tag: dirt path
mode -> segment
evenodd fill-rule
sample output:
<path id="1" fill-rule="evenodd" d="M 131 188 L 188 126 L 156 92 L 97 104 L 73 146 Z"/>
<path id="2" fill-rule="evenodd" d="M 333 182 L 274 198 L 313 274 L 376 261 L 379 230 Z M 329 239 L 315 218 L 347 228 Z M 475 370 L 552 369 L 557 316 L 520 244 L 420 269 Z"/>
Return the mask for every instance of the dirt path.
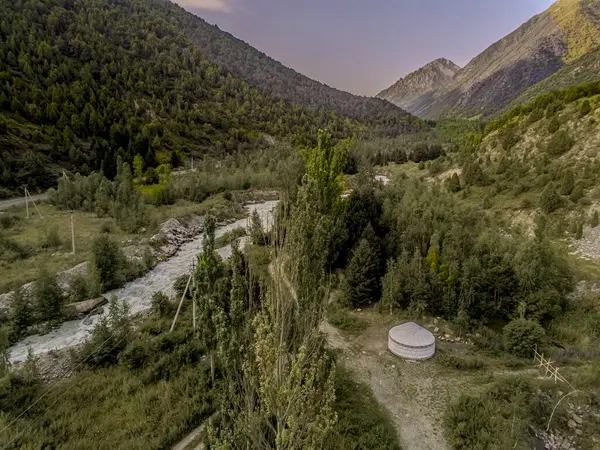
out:
<path id="1" fill-rule="evenodd" d="M 408 362 L 394 356 L 387 349 L 387 328 L 379 316 L 377 325 L 371 327 L 358 338 L 346 338 L 337 330 L 325 321 L 322 325 L 322 330 L 327 334 L 330 345 L 341 352 L 341 360 L 359 380 L 369 385 L 377 399 L 388 411 L 397 431 L 399 440 L 404 450 L 444 450 L 448 448 L 443 436 L 442 423 L 442 415 L 447 395 L 454 390 L 444 378 L 437 375 L 432 362 Z M 444 393 L 443 398 L 438 397 L 440 392 Z"/>

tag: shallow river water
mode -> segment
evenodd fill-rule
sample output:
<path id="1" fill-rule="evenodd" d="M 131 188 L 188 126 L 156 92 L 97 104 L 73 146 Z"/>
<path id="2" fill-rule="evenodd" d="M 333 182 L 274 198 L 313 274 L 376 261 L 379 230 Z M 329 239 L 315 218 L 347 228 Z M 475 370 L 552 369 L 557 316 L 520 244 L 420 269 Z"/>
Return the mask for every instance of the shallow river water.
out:
<path id="1" fill-rule="evenodd" d="M 160 291 L 170 296 L 174 295 L 173 283 L 178 277 L 191 271 L 191 266 L 202 249 L 202 234 L 182 246 L 177 254 L 165 261 L 158 263 L 156 267 L 141 277 L 126 284 L 122 288 L 102 294 L 107 298 L 115 297 L 120 301 L 126 301 L 130 308 L 130 314 L 134 315 L 147 310 L 151 307 L 151 298 L 154 293 Z M 10 350 L 10 361 L 14 363 L 25 360 L 29 348 L 37 355 L 74 346 L 81 343 L 87 338 L 102 316 L 98 315 L 93 317 L 91 321 L 86 324 L 81 320 L 65 322 L 58 328 L 45 335 L 33 335 L 15 344 Z M 256 209 L 259 214 L 265 228 L 273 221 L 273 211 L 277 201 L 271 201 L 262 203 L 249 205 L 246 208 L 250 214 Z M 236 228 L 246 227 L 248 219 L 242 219 L 217 229 L 216 233 L 217 237 Z M 222 257 L 227 258 L 231 252 L 231 246 L 218 250 Z M 104 307 L 105 315 L 108 308 Z"/>

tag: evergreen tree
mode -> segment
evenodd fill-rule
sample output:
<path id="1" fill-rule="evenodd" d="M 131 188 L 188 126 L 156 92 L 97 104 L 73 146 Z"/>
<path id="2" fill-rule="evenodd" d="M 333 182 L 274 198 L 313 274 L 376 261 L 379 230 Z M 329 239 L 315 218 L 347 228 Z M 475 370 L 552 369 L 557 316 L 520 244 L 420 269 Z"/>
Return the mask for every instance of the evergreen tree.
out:
<path id="1" fill-rule="evenodd" d="M 137 180 L 138 183 L 141 183 L 142 181 L 144 170 L 144 160 L 140 154 L 137 154 L 134 159 L 133 163 L 134 171 L 134 176 Z"/>
<path id="2" fill-rule="evenodd" d="M 355 307 L 376 301 L 380 291 L 380 270 L 378 262 L 379 256 L 371 243 L 367 238 L 362 237 L 355 249 L 346 271 L 346 293 L 348 302 Z"/>
<path id="3" fill-rule="evenodd" d="M 104 234 L 95 239 L 92 245 L 92 262 L 94 267 L 98 274 L 103 290 L 107 291 L 119 287 L 125 280 L 125 270 L 126 262 L 125 257 L 118 243 L 113 241 L 108 235 Z"/>
<path id="4" fill-rule="evenodd" d="M 181 159 L 178 152 L 175 150 L 174 150 L 171 152 L 170 163 L 173 168 L 178 168 L 181 164 Z"/>
<path id="5" fill-rule="evenodd" d="M 455 173 L 448 179 L 447 186 L 449 192 L 455 193 L 460 191 L 461 189 L 460 181 L 457 173 Z"/>
<path id="6" fill-rule="evenodd" d="M 216 359 L 220 337 L 225 336 L 227 326 L 226 305 L 223 289 L 223 284 L 221 280 L 223 267 L 215 248 L 215 238 L 216 222 L 214 217 L 209 215 L 205 220 L 204 226 L 203 251 L 198 257 L 197 266 L 194 273 L 193 296 L 193 301 L 198 303 L 198 320 L 202 325 L 199 329 L 199 337 L 208 350 L 209 354 L 212 381 L 215 377 Z"/>
<path id="7" fill-rule="evenodd" d="M 580 110 L 580 115 L 583 117 L 587 115 L 591 112 L 591 106 L 589 100 L 588 101 L 587 99 L 582 102 Z"/>
<path id="8" fill-rule="evenodd" d="M 572 192 L 575 186 L 575 181 L 574 176 L 572 170 L 566 170 L 563 176 L 563 178 L 561 184 L 561 194 L 564 195 L 570 195 Z"/>
<path id="9" fill-rule="evenodd" d="M 9 350 L 9 340 L 7 335 L 2 327 L 0 327 L 0 382 L 4 376 L 8 373 L 10 367 Z"/>
<path id="10" fill-rule="evenodd" d="M 62 291 L 58 283 L 55 275 L 49 273 L 46 269 L 42 269 L 34 286 L 34 295 L 37 305 L 37 311 L 41 320 L 53 322 L 58 321 L 62 316 L 62 308 L 64 300 Z"/>
<path id="11" fill-rule="evenodd" d="M 11 298 L 11 305 L 12 309 L 11 320 L 13 328 L 13 332 L 18 336 L 21 332 L 34 322 L 33 311 L 31 306 L 29 297 L 24 289 L 18 288 L 20 289 L 15 290 Z"/>
<path id="12" fill-rule="evenodd" d="M 554 134 L 555 133 L 559 130 L 560 126 L 560 122 L 558 118 L 559 117 L 553 116 L 549 123 L 548 127 L 548 131 L 550 134 Z"/>
<path id="13" fill-rule="evenodd" d="M 262 222 L 259 214 L 257 210 L 254 210 L 251 215 L 250 232 L 250 238 L 253 245 L 264 245 L 265 241 L 265 234 L 263 230 Z"/>

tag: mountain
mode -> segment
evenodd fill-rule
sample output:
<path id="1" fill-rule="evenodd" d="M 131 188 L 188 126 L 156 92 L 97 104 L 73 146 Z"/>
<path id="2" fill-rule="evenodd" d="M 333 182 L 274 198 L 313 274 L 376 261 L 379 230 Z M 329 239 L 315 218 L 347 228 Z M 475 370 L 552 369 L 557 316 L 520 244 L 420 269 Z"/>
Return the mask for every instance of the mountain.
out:
<path id="1" fill-rule="evenodd" d="M 600 79 L 600 47 L 568 64 L 552 75 L 528 89 L 508 106 L 511 107 L 527 103 L 535 99 L 538 95 L 566 88 L 588 82 L 594 82 Z"/>
<path id="2" fill-rule="evenodd" d="M 425 118 L 489 116 L 501 110 L 531 87 L 544 80 L 568 64 L 584 56 L 600 45 L 600 2 L 596 0 L 559 0 L 547 10 L 531 19 L 509 35 L 492 45 L 457 72 L 453 80 L 436 91 L 427 93 L 415 102 L 415 108 L 408 108 L 409 112 Z"/>
<path id="3" fill-rule="evenodd" d="M 285 66 L 241 40 L 196 16 L 187 13 L 181 8 L 180 14 L 184 20 L 183 25 L 197 48 L 207 57 L 225 69 L 244 80 L 251 86 L 263 92 L 293 103 L 317 109 L 331 110 L 343 115 L 358 118 L 369 117 L 394 116 L 408 117 L 405 112 L 390 103 L 380 99 L 355 95 L 330 87 L 325 84 L 309 78 Z"/>
<path id="4" fill-rule="evenodd" d="M 60 167 L 85 174 L 98 169 L 110 177 L 114 175 L 117 155 L 130 162 L 140 153 L 148 167 L 167 161 L 172 153 L 221 156 L 228 152 L 250 150 L 264 144 L 263 135 L 270 135 L 305 145 L 311 144 L 319 128 L 328 128 L 337 139 L 368 129 L 392 135 L 428 129 L 426 124 L 384 100 L 361 97 L 333 89 L 300 75 L 167 0 L 24 0 L 16 2 L 0 2 L 0 144 L 0 197 L 26 182 L 32 190 L 52 185 Z"/>
<path id="5" fill-rule="evenodd" d="M 393 85 L 376 95 L 376 97 L 386 100 L 406 110 L 416 110 L 423 106 L 419 101 L 425 94 L 439 89 L 451 82 L 456 74 L 461 68 L 449 60 L 444 58 L 439 58 L 400 79 Z"/>

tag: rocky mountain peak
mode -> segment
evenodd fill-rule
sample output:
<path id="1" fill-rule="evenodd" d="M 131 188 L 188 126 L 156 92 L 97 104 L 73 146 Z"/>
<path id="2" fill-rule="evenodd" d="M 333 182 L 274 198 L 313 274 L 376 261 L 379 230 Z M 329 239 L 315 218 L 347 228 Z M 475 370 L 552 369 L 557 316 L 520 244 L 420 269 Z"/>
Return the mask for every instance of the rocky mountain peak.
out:
<path id="1" fill-rule="evenodd" d="M 379 93 L 377 97 L 387 100 L 402 108 L 411 108 L 413 102 L 428 92 L 438 89 L 451 81 L 455 75 L 461 68 L 447 58 L 439 58 L 402 78 L 389 88 Z"/>

